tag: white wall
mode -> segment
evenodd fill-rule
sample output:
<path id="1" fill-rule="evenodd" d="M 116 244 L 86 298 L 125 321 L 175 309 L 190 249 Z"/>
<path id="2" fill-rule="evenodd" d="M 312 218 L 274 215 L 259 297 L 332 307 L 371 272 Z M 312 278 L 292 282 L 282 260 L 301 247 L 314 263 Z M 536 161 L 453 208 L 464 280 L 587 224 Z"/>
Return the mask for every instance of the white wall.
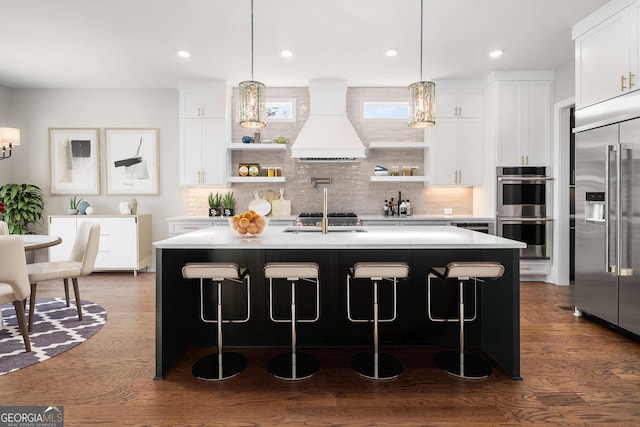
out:
<path id="1" fill-rule="evenodd" d="M 574 97 L 575 93 L 575 65 L 574 60 L 558 67 L 554 71 L 554 103 L 570 98 Z"/>
<path id="2" fill-rule="evenodd" d="M 118 214 L 118 203 L 134 197 L 138 200 L 138 213 L 153 213 L 152 240 L 156 241 L 168 237 L 166 217 L 185 214 L 186 191 L 179 186 L 179 162 L 178 91 L 174 89 L 11 89 L 11 114 L 17 121 L 11 125 L 21 128 L 22 145 L 10 160 L 11 167 L 9 176 L 0 175 L 0 182 L 30 183 L 40 186 L 46 194 L 45 215 L 66 213 L 68 196 L 50 196 L 48 127 L 69 128 L 79 127 L 100 128 L 101 151 L 100 160 L 104 163 L 104 128 L 159 128 L 160 184 L 160 194 L 156 196 L 106 196 L 106 182 L 104 178 L 104 164 L 101 179 L 101 196 L 84 196 L 98 214 Z M 1 100 L 7 92 L 0 90 L 0 119 L 3 107 Z M 47 232 L 46 221 L 37 232 Z"/>
<path id="3" fill-rule="evenodd" d="M 11 127 L 12 125 L 10 118 L 10 97 L 11 93 L 10 89 L 4 86 L 0 85 L 0 127 Z M 0 162 L 0 185 L 8 182 L 11 163 L 6 160 Z"/>

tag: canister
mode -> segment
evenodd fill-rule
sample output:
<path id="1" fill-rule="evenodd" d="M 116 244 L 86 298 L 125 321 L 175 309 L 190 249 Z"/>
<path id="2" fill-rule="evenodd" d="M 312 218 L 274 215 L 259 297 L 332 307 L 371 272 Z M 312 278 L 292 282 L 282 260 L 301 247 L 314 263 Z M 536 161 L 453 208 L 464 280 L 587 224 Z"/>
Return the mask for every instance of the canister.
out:
<path id="1" fill-rule="evenodd" d="M 251 163 L 253 164 L 249 164 L 248 168 L 248 172 L 249 176 L 251 176 L 256 177 L 254 176 L 259 176 L 260 172 L 260 165 L 256 163 Z"/>
<path id="2" fill-rule="evenodd" d="M 240 163 L 238 166 L 238 175 L 241 176 L 248 176 L 249 172 L 249 165 L 245 163 Z"/>

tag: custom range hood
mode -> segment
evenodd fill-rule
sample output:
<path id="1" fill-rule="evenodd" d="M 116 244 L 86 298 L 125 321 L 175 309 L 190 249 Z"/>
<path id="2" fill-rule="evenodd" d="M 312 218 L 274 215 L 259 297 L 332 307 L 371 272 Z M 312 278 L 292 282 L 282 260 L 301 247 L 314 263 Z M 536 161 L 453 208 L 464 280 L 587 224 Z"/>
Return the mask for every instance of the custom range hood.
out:
<path id="1" fill-rule="evenodd" d="M 309 80 L 310 108 L 309 116 L 291 147 L 291 157 L 299 161 L 314 162 L 351 162 L 360 161 L 365 158 L 365 147 L 346 115 L 346 103 L 347 81 L 342 79 L 333 79 L 324 78 Z"/>

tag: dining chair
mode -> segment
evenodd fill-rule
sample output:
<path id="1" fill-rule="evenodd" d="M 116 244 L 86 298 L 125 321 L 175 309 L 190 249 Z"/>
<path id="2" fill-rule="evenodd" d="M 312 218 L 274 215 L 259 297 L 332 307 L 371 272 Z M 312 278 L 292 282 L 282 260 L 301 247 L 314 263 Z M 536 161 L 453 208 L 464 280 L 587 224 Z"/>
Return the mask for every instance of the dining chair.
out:
<path id="1" fill-rule="evenodd" d="M 0 235 L 10 235 L 8 225 L 6 222 L 2 221 L 0 221 Z"/>
<path id="2" fill-rule="evenodd" d="M 98 250 L 100 231 L 100 225 L 93 222 L 81 222 L 78 232 L 68 261 L 61 261 L 34 263 L 27 266 L 28 273 L 31 286 L 31 294 L 29 308 L 29 332 L 32 332 L 33 328 L 37 290 L 37 284 L 41 282 L 62 279 L 64 283 L 66 302 L 69 307 L 69 296 L 68 279 L 72 280 L 78 315 L 78 319 L 82 321 L 82 311 L 78 283 L 78 278 L 92 273 Z"/>
<path id="3" fill-rule="evenodd" d="M 12 302 L 15 308 L 19 329 L 23 338 L 25 348 L 27 352 L 31 352 L 31 347 L 25 315 L 25 304 L 30 292 L 23 241 L 19 236 L 0 236 L 0 259 L 2 259 L 2 263 L 0 263 L 0 304 Z"/>

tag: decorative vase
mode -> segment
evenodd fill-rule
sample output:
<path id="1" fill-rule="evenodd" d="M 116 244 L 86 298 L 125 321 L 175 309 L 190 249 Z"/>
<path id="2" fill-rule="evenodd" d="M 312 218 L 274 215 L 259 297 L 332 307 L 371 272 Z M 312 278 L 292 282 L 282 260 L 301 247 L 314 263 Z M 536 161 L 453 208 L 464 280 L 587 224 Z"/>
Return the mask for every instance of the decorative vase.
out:
<path id="1" fill-rule="evenodd" d="M 131 209 L 128 202 L 121 202 L 119 205 L 119 210 L 122 215 L 126 215 L 130 214 Z"/>
<path id="2" fill-rule="evenodd" d="M 226 217 L 230 217 L 234 216 L 234 208 L 223 208 L 222 215 Z"/>
<path id="3" fill-rule="evenodd" d="M 94 211 L 92 207 L 90 206 L 88 206 L 85 211 L 85 214 L 88 215 L 92 215 Z"/>
<path id="4" fill-rule="evenodd" d="M 138 202 L 137 201 L 135 198 L 131 198 L 129 202 L 130 212 L 131 210 L 131 215 L 136 215 L 137 213 Z"/>
<path id="5" fill-rule="evenodd" d="M 215 217 L 222 216 L 223 210 L 222 212 L 222 208 L 209 208 L 209 216 L 211 217 Z"/>
<path id="6" fill-rule="evenodd" d="M 78 213 L 78 209 L 68 209 L 67 213 L 70 215 L 77 215 Z"/>

